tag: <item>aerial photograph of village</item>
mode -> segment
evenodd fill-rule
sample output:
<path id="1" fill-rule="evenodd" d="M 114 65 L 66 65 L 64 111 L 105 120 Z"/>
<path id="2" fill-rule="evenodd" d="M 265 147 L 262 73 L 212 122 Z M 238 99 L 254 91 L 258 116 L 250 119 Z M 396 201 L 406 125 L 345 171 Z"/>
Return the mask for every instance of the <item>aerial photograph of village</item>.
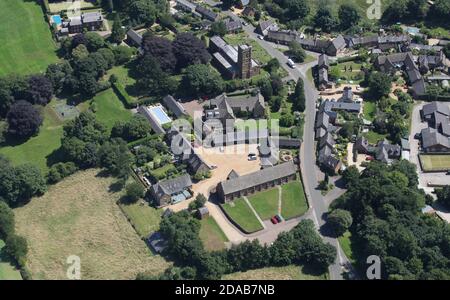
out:
<path id="1" fill-rule="evenodd" d="M 134 280 L 143 281 L 194 280 L 227 282 L 295 280 L 450 280 L 450 0 L 0 0 L 0 281 L 19 280 Z M 207 295 L 208 290 L 185 290 L 178 293 Z"/>

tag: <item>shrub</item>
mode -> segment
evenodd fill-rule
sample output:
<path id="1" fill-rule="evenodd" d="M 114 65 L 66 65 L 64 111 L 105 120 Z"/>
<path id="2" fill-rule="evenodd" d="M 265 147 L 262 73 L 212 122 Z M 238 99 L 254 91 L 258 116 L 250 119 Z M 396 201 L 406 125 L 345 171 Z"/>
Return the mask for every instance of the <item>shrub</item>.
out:
<path id="1" fill-rule="evenodd" d="M 136 182 L 135 182 L 128 184 L 126 187 L 126 196 L 129 201 L 134 202 L 143 197 L 145 192 L 144 187 L 140 184 Z"/>
<path id="2" fill-rule="evenodd" d="M 121 101 L 123 101 L 126 107 L 129 108 L 134 108 L 137 106 L 137 102 L 130 97 L 121 83 L 117 82 L 112 82 L 112 86 L 115 92 Z"/>

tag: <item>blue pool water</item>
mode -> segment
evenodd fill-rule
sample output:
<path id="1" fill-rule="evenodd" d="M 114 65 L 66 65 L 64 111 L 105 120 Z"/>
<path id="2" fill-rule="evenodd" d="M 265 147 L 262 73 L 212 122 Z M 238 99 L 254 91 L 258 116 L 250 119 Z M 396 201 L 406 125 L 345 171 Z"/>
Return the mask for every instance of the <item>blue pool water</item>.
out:
<path id="1" fill-rule="evenodd" d="M 62 22 L 62 20 L 60 16 L 58 15 L 53 15 L 52 18 L 53 22 L 57 25 L 60 25 Z"/>
<path id="2" fill-rule="evenodd" d="M 161 106 L 157 106 L 150 108 L 151 113 L 157 118 L 160 124 L 165 124 L 171 122 L 171 120 L 164 111 Z"/>

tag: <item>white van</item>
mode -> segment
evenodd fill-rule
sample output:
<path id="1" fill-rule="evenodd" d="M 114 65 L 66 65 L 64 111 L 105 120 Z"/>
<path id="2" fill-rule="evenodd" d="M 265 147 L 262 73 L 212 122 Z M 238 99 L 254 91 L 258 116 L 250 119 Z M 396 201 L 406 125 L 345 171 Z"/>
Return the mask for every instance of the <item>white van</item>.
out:
<path id="1" fill-rule="evenodd" d="M 296 67 L 295 64 L 292 60 L 292 59 L 289 58 L 287 61 L 288 66 L 289 66 L 294 69 Z"/>

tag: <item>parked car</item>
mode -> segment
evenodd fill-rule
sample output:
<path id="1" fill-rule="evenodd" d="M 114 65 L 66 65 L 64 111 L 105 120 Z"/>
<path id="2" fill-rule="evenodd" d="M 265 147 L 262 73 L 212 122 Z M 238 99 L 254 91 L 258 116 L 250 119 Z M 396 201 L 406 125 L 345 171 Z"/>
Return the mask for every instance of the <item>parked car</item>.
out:
<path id="1" fill-rule="evenodd" d="M 281 216 L 277 215 L 275 215 L 275 217 L 279 223 L 283 221 L 282 220 Z"/>
<path id="2" fill-rule="evenodd" d="M 414 139 L 415 139 L 419 140 L 421 136 L 421 133 L 419 132 L 414 135 Z"/>
<path id="3" fill-rule="evenodd" d="M 257 160 L 257 157 L 255 156 L 248 156 L 248 161 L 252 161 Z"/>
<path id="4" fill-rule="evenodd" d="M 277 224 L 278 222 L 278 221 L 274 216 L 273 218 L 272 216 L 271 221 L 273 224 Z"/>
<path id="5" fill-rule="evenodd" d="M 260 40 L 264 40 L 264 36 L 260 35 L 258 35 L 258 37 Z"/>
<path id="6" fill-rule="evenodd" d="M 450 175 L 450 171 L 449 169 L 446 173 L 446 175 Z"/>
<path id="7" fill-rule="evenodd" d="M 242 25 L 245 26 L 249 25 L 248 24 L 247 22 L 243 21 L 242 20 Z"/>
<path id="8" fill-rule="evenodd" d="M 367 156 L 365 160 L 367 161 L 371 161 L 374 160 L 374 157 L 370 156 Z"/>
<path id="9" fill-rule="evenodd" d="M 292 60 L 292 59 L 289 58 L 287 61 L 288 66 L 294 69 L 295 68 L 296 68 L 295 64 Z"/>

